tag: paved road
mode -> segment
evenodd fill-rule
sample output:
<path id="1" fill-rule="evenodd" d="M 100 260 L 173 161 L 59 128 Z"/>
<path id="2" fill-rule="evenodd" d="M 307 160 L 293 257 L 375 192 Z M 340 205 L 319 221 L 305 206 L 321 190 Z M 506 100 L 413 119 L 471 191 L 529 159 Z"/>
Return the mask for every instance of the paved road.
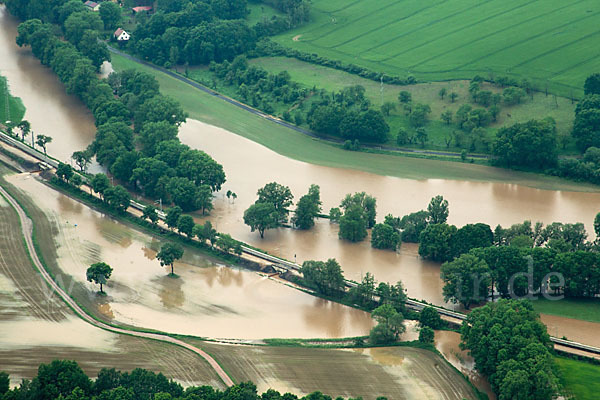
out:
<path id="1" fill-rule="evenodd" d="M 108 46 L 110 51 L 132 61 L 142 64 L 150 68 L 168 75 L 173 78 L 220 99 L 246 111 L 282 126 L 316 139 L 335 144 L 340 144 L 345 141 L 341 139 L 338 140 L 319 136 L 313 132 L 302 128 L 282 120 L 260 111 L 236 100 L 218 93 L 199 83 L 174 72 L 143 60 L 110 46 Z M 444 156 L 461 157 L 460 153 L 402 148 L 380 145 L 361 144 L 363 147 L 378 150 L 382 150 L 399 153 L 408 153 L 425 155 Z M 472 154 L 468 157 L 479 159 L 488 159 L 488 155 Z"/>
<path id="2" fill-rule="evenodd" d="M 152 339 L 180 346 L 185 348 L 195 353 L 205 359 L 227 386 L 233 386 L 234 383 L 214 358 L 199 348 L 174 338 L 168 336 L 155 333 L 140 332 L 111 326 L 95 319 L 85 312 L 52 278 L 39 260 L 37 253 L 33 244 L 32 233 L 32 222 L 27 216 L 21 207 L 4 188 L 0 187 L 0 193 L 12 206 L 16 210 L 19 217 L 23 235 L 31 258 L 44 279 L 57 295 L 59 295 L 75 313 L 85 321 L 98 328 L 119 334 L 125 334 L 142 338 Z"/>

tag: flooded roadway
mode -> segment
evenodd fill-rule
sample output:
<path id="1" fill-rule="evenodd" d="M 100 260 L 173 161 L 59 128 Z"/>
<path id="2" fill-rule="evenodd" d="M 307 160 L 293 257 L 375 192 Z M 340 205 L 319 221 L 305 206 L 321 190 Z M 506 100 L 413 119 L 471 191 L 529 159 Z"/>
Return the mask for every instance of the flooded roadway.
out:
<path id="1" fill-rule="evenodd" d="M 215 209 L 210 217 L 220 231 L 229 233 L 239 239 L 291 260 L 338 258 L 348 278 L 359 280 L 368 270 L 379 280 L 392 282 L 402 279 L 410 296 L 443 305 L 438 265 L 419 259 L 416 245 L 404 244 L 400 252 L 373 250 L 367 240 L 357 245 L 338 240 L 336 225 L 320 219 L 314 229 L 305 232 L 283 229 L 267 232 L 264 241 L 243 224 L 243 211 L 256 199 L 256 190 L 267 182 L 276 181 L 290 186 L 297 200 L 314 183 L 321 185 L 324 212 L 337 205 L 346 192 L 366 191 L 378 199 L 378 221 L 387 213 L 402 215 L 425 208 L 431 197 L 441 193 L 450 203 L 450 223 L 461 225 L 472 222 L 485 222 L 493 226 L 500 224 L 505 226 L 528 219 L 538 221 L 584 222 L 589 233 L 593 232 L 591 224 L 600 203 L 600 193 L 591 193 L 541 190 L 513 184 L 443 180 L 411 180 L 376 175 L 352 170 L 317 166 L 286 158 L 242 137 L 198 121 L 189 120 L 181 129 L 180 138 L 186 144 L 206 151 L 224 165 L 228 180 L 222 191 L 232 190 L 239 195 L 235 203 L 229 202 L 221 192 L 215 200 Z M 51 71 L 40 65 L 27 49 L 20 49 L 14 43 L 16 24 L 0 6 L 0 73 L 7 76 L 13 94 L 22 98 L 27 108 L 26 118 L 32 122 L 34 130 L 48 134 L 55 139 L 49 147 L 49 153 L 67 159 L 74 150 L 80 150 L 92 141 L 94 129 L 92 116 L 74 97 L 65 95 L 63 87 Z M 599 339 L 591 334 L 595 343 L 585 340 L 590 344 L 598 344 Z M 558 336 L 571 336 L 558 330 Z M 571 320 L 565 320 L 566 327 Z"/>

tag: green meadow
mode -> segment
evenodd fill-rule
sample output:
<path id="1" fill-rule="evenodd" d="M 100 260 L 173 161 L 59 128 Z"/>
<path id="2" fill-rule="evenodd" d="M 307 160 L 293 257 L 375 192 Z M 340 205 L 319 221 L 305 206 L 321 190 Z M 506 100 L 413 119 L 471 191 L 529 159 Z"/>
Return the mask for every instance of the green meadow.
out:
<path id="1" fill-rule="evenodd" d="M 421 81 L 468 79 L 479 73 L 485 76 L 502 75 L 530 79 L 538 89 L 551 91 L 567 97 L 580 96 L 585 78 L 592 72 L 600 71 L 599 29 L 600 4 L 594 0 L 579 0 L 566 2 L 562 0 L 399 0 L 312 0 L 311 22 L 296 29 L 277 36 L 274 40 L 283 45 L 336 60 L 359 65 L 378 71 L 401 76 L 411 74 Z"/>
<path id="2" fill-rule="evenodd" d="M 562 357 L 555 357 L 560 372 L 561 384 L 563 385 L 565 394 L 576 400 L 581 400 L 596 399 L 600 390 L 600 365 L 596 365 L 582 361 L 579 361 Z"/>
<path id="3" fill-rule="evenodd" d="M 394 102 L 398 108 L 385 118 L 391 129 L 388 144 L 395 145 L 397 132 L 401 126 L 409 131 L 415 130 L 409 123 L 408 118 L 398 101 L 399 91 L 410 91 L 413 102 L 427 104 L 432 108 L 426 128 L 429 136 L 428 148 L 446 150 L 446 140 L 457 128 L 455 124 L 448 125 L 441 120 L 441 114 L 449 109 L 454 115 L 461 105 L 470 104 L 475 108 L 482 107 L 473 103 L 469 91 L 469 82 L 464 80 L 422 83 L 404 86 L 379 83 L 347 72 L 286 57 L 261 57 L 248 60 L 250 64 L 258 65 L 272 73 L 287 71 L 293 80 L 308 88 L 315 87 L 335 91 L 354 85 L 362 85 L 365 89 L 365 94 L 376 109 L 384 102 Z M 575 104 L 566 98 L 542 93 L 534 93 L 520 104 L 512 106 L 503 106 L 496 122 L 485 128 L 489 138 L 493 139 L 498 128 L 518 122 L 525 122 L 533 118 L 539 119 L 551 117 L 556 121 L 558 135 L 569 136 L 572 128 Z M 443 88 L 447 89 L 447 93 L 453 92 L 459 95 L 455 102 L 451 102 L 447 96 L 441 99 L 438 92 Z M 235 88 L 223 86 L 216 89 L 235 98 Z M 484 82 L 481 89 L 499 93 L 501 89 Z M 562 153 L 568 154 L 575 152 L 574 145 L 570 144 Z M 461 149 L 453 146 L 449 149 L 460 152 Z M 418 144 L 402 146 L 420 148 Z"/>

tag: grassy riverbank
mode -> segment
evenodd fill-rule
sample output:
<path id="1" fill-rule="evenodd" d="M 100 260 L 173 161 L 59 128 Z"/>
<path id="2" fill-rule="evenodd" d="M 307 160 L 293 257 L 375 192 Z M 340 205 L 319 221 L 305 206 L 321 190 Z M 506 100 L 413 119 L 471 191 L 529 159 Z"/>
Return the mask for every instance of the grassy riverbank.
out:
<path id="1" fill-rule="evenodd" d="M 563 357 L 556 357 L 555 359 L 560 371 L 560 375 L 561 383 L 564 387 L 566 395 L 570 395 L 577 400 L 581 400 L 596 399 L 600 390 L 600 365 L 596 365 L 591 363 L 571 359 Z"/>
<path id="2" fill-rule="evenodd" d="M 10 88 L 5 77 L 0 76 L 0 123 L 4 124 L 6 121 L 17 122 L 21 121 L 25 113 L 25 107 L 20 98 L 14 97 L 10 94 Z"/>
<path id="3" fill-rule="evenodd" d="M 557 301 L 552 301 L 544 299 L 538 299 L 532 302 L 535 310 L 540 313 L 581 320 L 600 323 L 600 299 L 565 299 Z"/>
<path id="4" fill-rule="evenodd" d="M 252 140 L 282 155 L 305 162 L 332 167 L 351 168 L 382 175 L 394 176 L 412 179 L 446 179 L 501 182 L 517 184 L 544 189 L 580 191 L 599 191 L 598 187 L 592 185 L 578 183 L 539 174 L 513 171 L 504 169 L 458 162 L 433 160 L 396 155 L 346 151 L 340 148 L 309 137 L 256 116 L 196 89 L 163 73 L 113 54 L 112 59 L 113 67 L 117 70 L 132 68 L 147 72 L 155 76 L 159 82 L 163 93 L 177 99 L 192 118 L 223 128 Z"/>

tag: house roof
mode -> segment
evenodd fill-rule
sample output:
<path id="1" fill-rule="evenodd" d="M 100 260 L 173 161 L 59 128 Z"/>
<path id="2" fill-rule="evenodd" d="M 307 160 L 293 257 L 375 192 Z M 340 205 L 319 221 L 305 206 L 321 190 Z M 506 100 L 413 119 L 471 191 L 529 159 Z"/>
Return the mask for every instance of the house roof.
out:
<path id="1" fill-rule="evenodd" d="M 89 0 L 84 3 L 87 7 L 94 8 L 98 6 L 98 3 L 97 3 L 93 1 Z"/>
<path id="2" fill-rule="evenodd" d="M 117 37 L 120 35 L 121 35 L 121 33 L 125 32 L 122 28 L 118 28 L 114 33 L 114 36 Z"/>
<path id="3" fill-rule="evenodd" d="M 134 7 L 132 10 L 135 12 L 146 11 L 150 11 L 152 10 L 152 6 L 137 6 L 139 7 Z"/>

